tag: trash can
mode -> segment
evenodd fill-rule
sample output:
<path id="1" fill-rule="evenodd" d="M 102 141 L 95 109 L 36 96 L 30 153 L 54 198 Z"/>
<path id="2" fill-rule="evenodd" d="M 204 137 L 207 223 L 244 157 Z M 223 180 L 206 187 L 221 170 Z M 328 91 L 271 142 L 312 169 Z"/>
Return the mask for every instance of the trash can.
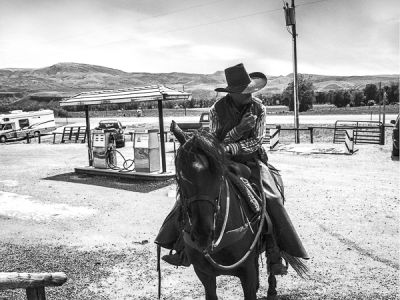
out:
<path id="1" fill-rule="evenodd" d="M 135 130 L 134 133 L 133 143 L 134 153 L 135 170 L 138 172 L 142 172 L 149 173 L 160 171 L 160 159 L 159 140 L 158 129 L 144 129 L 142 130 Z"/>
<path id="2" fill-rule="evenodd" d="M 92 141 L 93 163 L 93 168 L 106 169 L 116 165 L 117 164 L 116 153 L 115 151 L 116 147 L 115 138 L 112 132 L 106 132 L 103 130 L 92 130 Z"/>

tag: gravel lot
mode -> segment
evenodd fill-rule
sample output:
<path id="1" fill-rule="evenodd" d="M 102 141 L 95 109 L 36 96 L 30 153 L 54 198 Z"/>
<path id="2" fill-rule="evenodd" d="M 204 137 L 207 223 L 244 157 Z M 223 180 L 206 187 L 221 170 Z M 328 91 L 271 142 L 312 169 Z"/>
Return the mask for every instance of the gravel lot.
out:
<path id="1" fill-rule="evenodd" d="M 74 167 L 87 166 L 87 150 L 84 144 L 13 143 L 1 146 L 0 188 L 0 272 L 47 272 L 64 271 L 70 279 L 61 287 L 47 289 L 48 299 L 157 299 L 156 249 L 153 240 L 164 218 L 174 203 L 175 182 L 129 182 L 73 174 Z M 311 279 L 299 279 L 291 269 L 287 276 L 278 278 L 278 292 L 281 299 L 399 299 L 399 162 L 390 159 L 391 145 L 355 145 L 358 150 L 354 155 L 343 155 L 343 145 L 321 144 L 287 145 L 269 153 L 270 161 L 281 170 L 286 187 L 287 209 L 311 257 L 309 263 Z M 163 299 L 204 299 L 202 286 L 191 268 L 175 268 L 163 263 L 162 267 L 163 277 Z M 242 294 L 238 279 L 230 277 L 218 278 L 219 299 L 242 299 Z M 258 294 L 259 300 L 267 298 L 267 278 L 265 260 L 261 273 L 261 287 Z M 0 299 L 25 299 L 24 290 L 0 291 Z M 172 163 L 172 152 L 167 160 Z"/>

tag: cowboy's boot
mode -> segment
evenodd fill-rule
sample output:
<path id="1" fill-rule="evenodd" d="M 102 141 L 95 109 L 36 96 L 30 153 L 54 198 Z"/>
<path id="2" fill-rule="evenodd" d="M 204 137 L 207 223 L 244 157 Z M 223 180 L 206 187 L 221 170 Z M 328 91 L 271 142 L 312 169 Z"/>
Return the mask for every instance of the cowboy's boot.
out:
<path id="1" fill-rule="evenodd" d="M 174 250 L 175 248 L 175 253 L 171 253 L 174 251 L 172 249 L 169 254 L 162 257 L 162 261 L 163 260 L 168 263 L 176 266 L 180 266 L 189 267 L 190 263 L 188 258 L 184 250 L 184 244 L 183 239 L 181 234 L 175 244 L 173 248 Z"/>
<path id="2" fill-rule="evenodd" d="M 173 254 L 172 253 L 172 249 L 170 253 L 171 254 L 165 255 L 161 259 L 168 263 L 175 266 L 180 266 L 189 267 L 190 265 L 190 263 L 184 251 L 182 250 L 178 252 L 178 251 Z"/>

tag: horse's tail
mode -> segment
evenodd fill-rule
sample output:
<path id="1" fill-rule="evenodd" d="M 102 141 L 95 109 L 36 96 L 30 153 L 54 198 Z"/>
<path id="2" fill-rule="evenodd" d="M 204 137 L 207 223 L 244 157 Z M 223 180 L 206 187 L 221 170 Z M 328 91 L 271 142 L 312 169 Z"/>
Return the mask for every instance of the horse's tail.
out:
<path id="1" fill-rule="evenodd" d="M 303 259 L 296 257 L 293 256 L 289 254 L 284 251 L 281 251 L 282 258 L 288 263 L 290 264 L 290 265 L 296 272 L 301 278 L 309 278 L 309 269 L 305 263 L 304 264 Z"/>

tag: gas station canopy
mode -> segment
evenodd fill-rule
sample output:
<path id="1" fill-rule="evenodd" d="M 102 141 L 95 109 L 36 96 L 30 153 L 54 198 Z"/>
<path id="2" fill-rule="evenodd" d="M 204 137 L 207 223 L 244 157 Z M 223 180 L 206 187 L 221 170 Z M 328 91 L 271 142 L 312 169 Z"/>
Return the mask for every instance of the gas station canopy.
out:
<path id="1" fill-rule="evenodd" d="M 177 91 L 161 85 L 139 87 L 115 90 L 108 90 L 85 92 L 76 95 L 66 100 L 60 101 L 60 106 L 70 106 L 89 105 L 114 104 L 135 102 L 144 101 L 173 100 L 188 100 L 191 94 L 189 93 Z"/>
<path id="2" fill-rule="evenodd" d="M 136 87 L 124 89 L 83 92 L 60 102 L 60 106 L 85 106 L 86 126 L 87 140 L 88 146 L 89 166 L 93 166 L 93 156 L 90 149 L 91 141 L 89 115 L 89 106 L 107 104 L 118 104 L 134 102 L 149 101 L 157 101 L 158 105 L 159 119 L 160 139 L 162 166 L 162 172 L 166 173 L 166 164 L 164 138 L 164 129 L 163 114 L 162 101 L 173 100 L 188 100 L 191 94 L 186 92 L 177 91 L 162 85 L 151 85 L 153 86 Z"/>

